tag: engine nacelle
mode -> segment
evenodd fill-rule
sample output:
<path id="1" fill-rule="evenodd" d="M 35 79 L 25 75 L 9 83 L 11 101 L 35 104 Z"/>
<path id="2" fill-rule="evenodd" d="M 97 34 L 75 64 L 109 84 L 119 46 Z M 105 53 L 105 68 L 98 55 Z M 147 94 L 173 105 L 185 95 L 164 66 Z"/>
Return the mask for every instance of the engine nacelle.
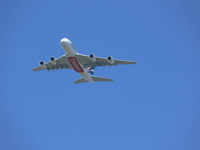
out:
<path id="1" fill-rule="evenodd" d="M 90 54 L 89 57 L 92 61 L 93 62 L 97 61 L 96 60 L 96 58 L 94 54 Z"/>
<path id="2" fill-rule="evenodd" d="M 109 56 L 107 59 L 110 64 L 114 64 L 114 58 L 113 60 L 112 56 Z"/>
<path id="3" fill-rule="evenodd" d="M 40 66 L 44 69 L 46 69 L 46 66 L 44 61 L 40 61 Z"/>
<path id="4" fill-rule="evenodd" d="M 57 63 L 57 61 L 55 57 L 51 57 L 50 59 L 53 65 L 56 65 Z"/>

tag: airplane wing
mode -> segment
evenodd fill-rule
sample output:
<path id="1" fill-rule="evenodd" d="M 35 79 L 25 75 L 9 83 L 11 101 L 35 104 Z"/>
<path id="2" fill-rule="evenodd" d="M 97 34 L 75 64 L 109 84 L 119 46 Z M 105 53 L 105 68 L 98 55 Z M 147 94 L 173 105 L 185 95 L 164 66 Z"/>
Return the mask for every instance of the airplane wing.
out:
<path id="1" fill-rule="evenodd" d="M 91 60 L 89 56 L 81 54 L 76 54 L 76 56 L 81 63 L 84 67 L 84 68 L 98 66 L 110 66 L 114 65 L 116 66 L 120 64 L 135 64 L 137 63 L 133 61 L 129 61 L 121 60 L 113 59 L 113 63 L 110 63 L 107 58 L 95 57 L 96 59 L 96 61 L 94 62 Z"/>
<path id="2" fill-rule="evenodd" d="M 51 70 L 58 69 L 56 70 L 61 69 L 72 69 L 70 64 L 69 63 L 67 59 L 66 54 L 64 55 L 59 58 L 55 59 L 55 61 L 53 62 L 51 61 L 33 69 L 33 71 L 47 70 Z"/>

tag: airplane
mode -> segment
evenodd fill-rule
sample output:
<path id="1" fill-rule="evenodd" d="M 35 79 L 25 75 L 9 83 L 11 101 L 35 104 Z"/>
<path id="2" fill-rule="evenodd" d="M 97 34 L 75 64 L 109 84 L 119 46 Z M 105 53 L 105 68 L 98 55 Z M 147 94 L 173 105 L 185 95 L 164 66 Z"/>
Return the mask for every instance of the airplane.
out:
<path id="1" fill-rule="evenodd" d="M 46 63 L 44 61 L 40 61 L 40 66 L 33 69 L 33 71 L 48 70 L 48 71 L 51 70 L 57 69 L 55 70 L 62 69 L 72 69 L 74 70 L 82 76 L 83 77 L 79 79 L 75 81 L 74 80 L 74 84 L 89 82 L 93 83 L 95 81 L 113 81 L 112 79 L 99 77 L 93 76 L 94 70 L 96 66 L 103 66 L 103 67 L 107 66 L 111 66 L 115 65 L 116 66 L 119 64 L 136 64 L 136 62 L 132 61 L 119 60 L 115 59 L 114 60 L 112 56 L 110 56 L 106 58 L 97 57 L 93 54 L 88 55 L 84 55 L 79 53 L 78 52 L 70 40 L 66 38 L 62 38 L 64 39 L 61 39 L 60 43 L 66 54 L 56 59 L 55 57 L 51 57 L 50 60 L 50 62 Z"/>

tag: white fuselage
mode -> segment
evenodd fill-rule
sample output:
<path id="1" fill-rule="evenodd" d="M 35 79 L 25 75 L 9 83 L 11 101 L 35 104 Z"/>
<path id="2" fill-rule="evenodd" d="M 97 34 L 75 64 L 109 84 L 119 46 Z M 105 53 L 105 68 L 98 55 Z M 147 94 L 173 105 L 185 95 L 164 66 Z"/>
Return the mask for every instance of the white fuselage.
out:
<path id="1" fill-rule="evenodd" d="M 78 60 L 76 57 L 76 53 L 78 53 L 74 46 L 73 45 L 71 41 L 66 38 L 62 38 L 60 42 L 62 47 L 66 53 L 67 54 L 66 56 L 68 60 L 71 65 L 72 68 L 77 72 L 86 80 L 89 82 L 93 83 L 93 81 L 90 75 L 87 71 L 88 70 L 85 70 L 83 66 Z"/>

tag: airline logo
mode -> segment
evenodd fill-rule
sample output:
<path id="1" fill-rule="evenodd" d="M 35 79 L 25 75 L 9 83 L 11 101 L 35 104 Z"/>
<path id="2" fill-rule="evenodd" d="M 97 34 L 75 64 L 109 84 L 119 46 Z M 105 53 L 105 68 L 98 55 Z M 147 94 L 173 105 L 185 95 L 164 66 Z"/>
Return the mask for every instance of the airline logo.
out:
<path id="1" fill-rule="evenodd" d="M 93 68 L 89 67 L 88 70 L 88 74 L 89 72 L 92 76 L 94 73 L 94 71 L 95 67 L 91 67 Z"/>
<path id="2" fill-rule="evenodd" d="M 81 67 L 77 59 L 75 58 L 77 57 L 68 57 L 68 61 L 69 61 L 72 67 L 75 71 L 80 73 L 85 71 L 83 69 L 82 67 Z"/>

